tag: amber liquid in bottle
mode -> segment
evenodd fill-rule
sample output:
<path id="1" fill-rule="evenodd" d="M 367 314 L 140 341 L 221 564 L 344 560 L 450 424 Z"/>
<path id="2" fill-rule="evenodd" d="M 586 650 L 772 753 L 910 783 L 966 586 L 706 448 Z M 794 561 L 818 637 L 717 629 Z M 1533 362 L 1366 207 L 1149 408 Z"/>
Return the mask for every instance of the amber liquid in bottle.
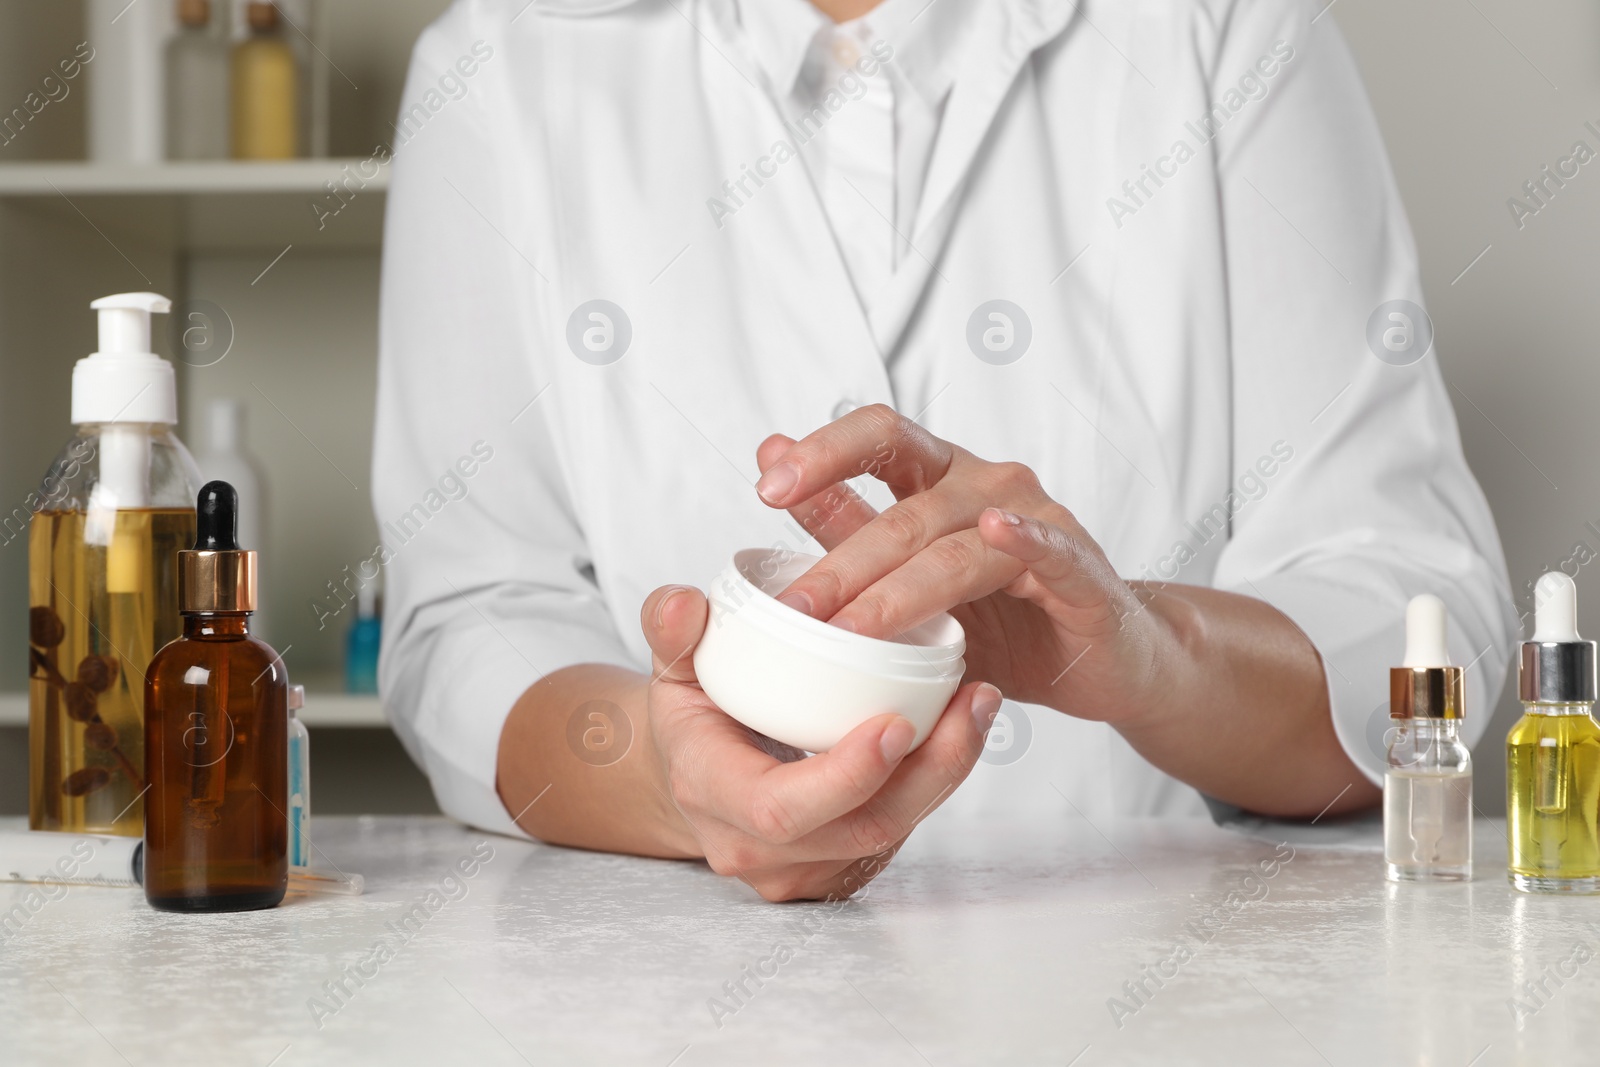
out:
<path id="1" fill-rule="evenodd" d="M 1513 885 L 1530 891 L 1600 893 L 1600 725 L 1589 715 L 1589 704 L 1566 705 L 1528 705 L 1528 712 L 1511 730 L 1507 739 L 1508 765 L 1507 785 L 1509 868 Z"/>
<path id="2" fill-rule="evenodd" d="M 249 910 L 276 906 L 286 893 L 288 869 L 287 769 L 288 691 L 285 669 L 274 649 L 248 634 L 247 613 L 185 614 L 183 635 L 159 652 L 147 671 L 145 748 L 150 784 L 146 802 L 144 885 L 148 901 L 159 909 L 192 912 Z"/>
<path id="3" fill-rule="evenodd" d="M 176 553 L 194 540 L 196 513 L 190 508 L 116 510 L 108 545 L 88 544 L 85 535 L 89 517 L 84 511 L 42 511 L 33 517 L 29 532 L 30 828 L 34 830 L 139 836 L 143 827 L 145 670 L 154 652 L 179 634 L 180 626 L 175 575 Z"/>

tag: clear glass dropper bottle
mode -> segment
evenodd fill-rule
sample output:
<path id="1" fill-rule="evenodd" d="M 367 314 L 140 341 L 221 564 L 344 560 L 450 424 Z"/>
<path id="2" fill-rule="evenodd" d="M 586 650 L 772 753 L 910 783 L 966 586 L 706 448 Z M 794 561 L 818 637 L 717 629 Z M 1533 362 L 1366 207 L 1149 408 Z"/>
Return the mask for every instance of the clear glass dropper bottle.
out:
<path id="1" fill-rule="evenodd" d="M 1520 891 L 1537 893 L 1600 893 L 1600 726 L 1592 716 L 1596 695 L 1596 643 L 1579 638 L 1576 623 L 1576 586 L 1572 579 L 1559 571 L 1543 574 L 1535 588 L 1535 634 L 1521 645 L 1518 692 L 1526 713 L 1507 736 L 1507 805 L 1510 883 Z"/>
<path id="2" fill-rule="evenodd" d="M 1464 710 L 1462 667 L 1450 665 L 1445 639 L 1447 614 L 1440 598 L 1426 594 L 1411 599 L 1406 612 L 1406 652 L 1403 666 L 1391 669 L 1391 736 L 1384 789 L 1384 826 L 1386 877 L 1396 882 L 1463 881 L 1471 878 L 1472 774 L 1469 750 L 1459 736 Z"/>

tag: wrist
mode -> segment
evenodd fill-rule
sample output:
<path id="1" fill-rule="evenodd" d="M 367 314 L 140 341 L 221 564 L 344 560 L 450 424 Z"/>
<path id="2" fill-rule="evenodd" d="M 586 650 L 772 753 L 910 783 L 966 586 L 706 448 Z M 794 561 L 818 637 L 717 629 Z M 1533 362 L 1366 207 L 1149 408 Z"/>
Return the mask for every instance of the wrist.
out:
<path id="1" fill-rule="evenodd" d="M 1124 620 L 1124 625 L 1138 628 L 1134 644 L 1143 657 L 1129 681 L 1131 692 L 1124 713 L 1115 724 L 1120 731 L 1135 733 L 1159 729 L 1175 715 L 1196 682 L 1195 664 L 1201 662 L 1205 636 L 1205 615 L 1171 583 L 1133 581 L 1126 584 L 1142 606 L 1136 614 Z"/>

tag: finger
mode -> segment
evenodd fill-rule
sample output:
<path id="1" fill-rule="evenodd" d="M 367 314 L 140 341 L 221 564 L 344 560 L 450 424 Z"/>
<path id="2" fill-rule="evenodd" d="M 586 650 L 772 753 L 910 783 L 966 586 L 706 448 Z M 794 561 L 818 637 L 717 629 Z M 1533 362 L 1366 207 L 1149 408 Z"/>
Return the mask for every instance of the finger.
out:
<path id="1" fill-rule="evenodd" d="M 869 637 L 905 641 L 904 632 L 938 614 L 1007 588 L 1026 572 L 1026 564 L 985 544 L 978 531 L 970 528 L 939 539 L 850 599 L 837 613 L 826 619 L 834 625 Z"/>
<path id="2" fill-rule="evenodd" d="M 869 588 L 887 577 L 944 537 L 973 527 L 984 506 L 975 499 L 946 491 L 938 486 L 900 501 L 853 532 L 845 542 L 831 549 L 825 558 L 793 582 L 779 597 L 783 602 L 817 619 L 832 620 L 841 613 L 852 619 L 848 606 Z M 891 631 L 874 631 L 875 637 Z"/>
<path id="3" fill-rule="evenodd" d="M 1132 596 L 1098 547 L 1088 536 L 1069 532 L 1060 525 L 1018 515 L 992 507 L 980 517 L 978 530 L 985 544 L 1023 563 L 1036 582 L 1019 585 L 1017 593 L 1047 606 L 1065 607 L 1077 612 L 1093 612 L 1114 607 L 1111 598 L 1121 593 Z"/>
<path id="4" fill-rule="evenodd" d="M 693 723 L 686 723 L 681 741 L 700 763 L 692 769 L 699 789 L 692 801 L 698 808 L 770 845 L 785 845 L 861 806 L 876 793 L 905 757 L 914 736 L 914 727 L 900 715 L 886 714 L 859 725 L 829 751 L 796 762 L 782 763 L 751 745 L 695 744 Z"/>
<path id="5" fill-rule="evenodd" d="M 1001 693 L 992 684 L 977 682 L 959 688 L 925 743 L 904 759 L 885 785 L 866 803 L 843 818 L 837 819 L 795 844 L 804 855 L 850 857 L 873 854 L 902 839 L 945 800 L 968 775 L 982 753 L 989 726 L 1000 707 Z"/>
<path id="6" fill-rule="evenodd" d="M 845 482 L 837 482 L 817 494 L 789 507 L 789 514 L 827 551 L 834 549 L 875 517 L 878 512 Z M 774 465 L 795 442 L 784 435 L 774 435 L 766 439 L 758 449 L 758 466 L 764 472 Z"/>
<path id="7" fill-rule="evenodd" d="M 696 682 L 692 653 L 704 633 L 709 611 L 707 600 L 699 590 L 684 586 L 665 586 L 649 594 L 641 609 L 641 625 L 653 657 L 652 675 L 654 679 L 673 684 L 692 684 Z"/>
<path id="8" fill-rule="evenodd" d="M 870 473 L 902 495 L 923 491 L 944 476 L 955 454 L 954 448 L 883 404 L 859 408 L 811 434 L 785 451 L 763 474 L 756 486 L 759 496 L 772 507 L 790 507 L 827 489 L 832 484 Z"/>

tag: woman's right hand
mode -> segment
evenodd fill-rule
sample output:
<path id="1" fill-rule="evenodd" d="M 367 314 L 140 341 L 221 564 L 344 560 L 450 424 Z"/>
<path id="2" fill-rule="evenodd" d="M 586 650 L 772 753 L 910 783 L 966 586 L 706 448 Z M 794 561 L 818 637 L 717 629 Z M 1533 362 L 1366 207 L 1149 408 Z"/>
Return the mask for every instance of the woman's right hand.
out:
<path id="1" fill-rule="evenodd" d="M 641 622 L 655 659 L 648 697 L 648 723 L 658 788 L 679 812 L 711 868 L 719 874 L 741 878 L 768 901 L 845 897 L 861 889 L 884 867 L 918 822 L 939 805 L 972 770 L 1001 701 L 998 689 L 981 682 L 959 688 L 924 745 L 906 755 L 915 730 L 906 719 L 889 713 L 860 724 L 829 752 L 806 757 L 744 727 L 716 707 L 696 683 L 692 656 L 707 624 L 709 605 L 698 589 L 669 585 L 653 592 L 642 607 Z"/>

